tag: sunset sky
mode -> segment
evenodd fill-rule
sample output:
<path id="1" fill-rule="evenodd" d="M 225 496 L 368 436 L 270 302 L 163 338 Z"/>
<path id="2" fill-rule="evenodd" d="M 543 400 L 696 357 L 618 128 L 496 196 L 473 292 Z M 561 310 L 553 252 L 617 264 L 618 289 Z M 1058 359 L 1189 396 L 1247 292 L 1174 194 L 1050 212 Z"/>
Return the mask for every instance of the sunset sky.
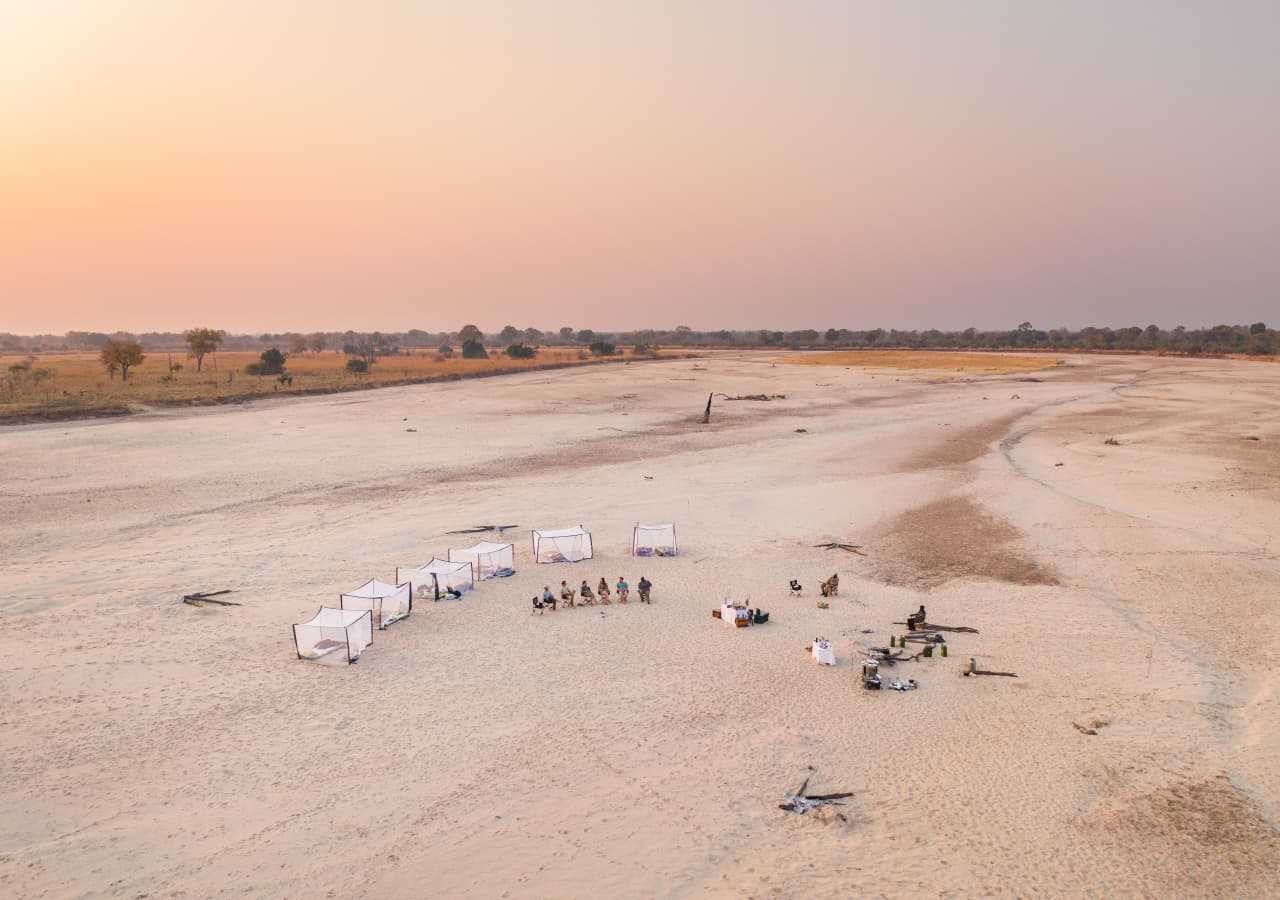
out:
<path id="1" fill-rule="evenodd" d="M 0 331 L 167 330 L 203 323 L 236 331 L 485 327 L 913 327 L 1200 324 L 1280 320 L 1280 1 L 1104 0 L 973 2 L 717 0 L 373 2 L 255 0 L 0 0 Z"/>

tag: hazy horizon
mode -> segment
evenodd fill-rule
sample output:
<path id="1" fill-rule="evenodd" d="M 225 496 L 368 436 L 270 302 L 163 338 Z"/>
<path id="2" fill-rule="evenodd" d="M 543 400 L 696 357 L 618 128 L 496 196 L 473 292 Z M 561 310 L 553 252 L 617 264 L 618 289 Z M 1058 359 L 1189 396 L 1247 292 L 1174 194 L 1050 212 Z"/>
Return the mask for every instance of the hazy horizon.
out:
<path id="1" fill-rule="evenodd" d="M 0 2 L 0 332 L 60 334 L 68 330 L 173 331 L 200 324 L 246 333 L 347 329 L 385 330 L 524 327 L 745 329 L 988 328 L 1232 324 L 1274 319 L 1280 284 L 1280 4 L 1046 3 L 706 2 L 679 6 L 576 0 L 540 3 L 389 2 L 372 7 L 285 2 Z"/>

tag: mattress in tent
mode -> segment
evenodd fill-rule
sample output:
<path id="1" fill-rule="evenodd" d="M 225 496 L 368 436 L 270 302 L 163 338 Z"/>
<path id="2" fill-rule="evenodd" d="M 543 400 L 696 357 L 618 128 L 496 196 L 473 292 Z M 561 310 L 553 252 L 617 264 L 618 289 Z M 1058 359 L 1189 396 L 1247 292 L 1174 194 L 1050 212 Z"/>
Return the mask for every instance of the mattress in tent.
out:
<path id="1" fill-rule="evenodd" d="M 657 556 L 677 556 L 676 530 L 674 524 L 641 524 L 635 524 L 633 531 L 632 555 L 644 557 Z"/>
<path id="2" fill-rule="evenodd" d="M 373 631 L 372 614 L 370 610 L 349 610 L 321 607 L 311 620 L 293 625 L 296 650 L 299 658 L 315 660 L 328 658 L 352 663 L 356 661 L 365 648 L 371 644 Z"/>
<path id="3" fill-rule="evenodd" d="M 374 625 L 381 630 L 394 622 L 409 616 L 412 610 L 412 589 L 410 583 L 390 584 L 374 579 L 348 592 L 339 595 L 341 609 L 368 610 L 373 614 Z"/>
<path id="4" fill-rule="evenodd" d="M 474 578 L 483 579 L 514 573 L 514 546 L 509 543 L 482 541 L 470 547 L 449 550 L 449 558 L 450 562 L 472 562 Z"/>
<path id="5" fill-rule="evenodd" d="M 532 531 L 532 540 L 534 560 L 538 563 L 575 562 L 593 558 L 591 534 L 580 525 L 572 527 L 558 529 L 536 530 Z"/>
<path id="6" fill-rule="evenodd" d="M 471 589 L 474 585 L 473 563 L 461 561 L 451 561 L 434 558 L 428 563 L 420 567 L 412 568 L 397 568 L 396 578 L 399 583 L 409 582 L 413 595 L 420 597 L 427 596 L 434 597 L 437 588 L 442 595 L 449 590 L 463 592 Z"/>

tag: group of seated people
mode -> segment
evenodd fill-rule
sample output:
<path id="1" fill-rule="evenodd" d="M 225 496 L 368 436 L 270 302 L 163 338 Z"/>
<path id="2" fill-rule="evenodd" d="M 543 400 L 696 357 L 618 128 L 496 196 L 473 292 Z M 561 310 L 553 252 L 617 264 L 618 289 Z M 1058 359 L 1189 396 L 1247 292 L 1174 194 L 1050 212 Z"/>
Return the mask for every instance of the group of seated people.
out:
<path id="1" fill-rule="evenodd" d="M 611 591 L 606 579 L 601 577 L 594 592 L 587 580 L 583 580 L 579 589 L 575 589 L 562 580 L 558 598 L 547 585 L 540 596 L 535 596 L 532 600 L 534 610 L 541 613 L 548 607 L 555 611 L 561 603 L 570 607 L 580 605 L 611 604 Z M 639 600 L 644 603 L 651 603 L 651 595 L 652 583 L 643 575 L 637 584 Z M 619 576 L 615 588 L 619 604 L 625 604 L 629 601 L 630 586 L 624 577 Z"/>

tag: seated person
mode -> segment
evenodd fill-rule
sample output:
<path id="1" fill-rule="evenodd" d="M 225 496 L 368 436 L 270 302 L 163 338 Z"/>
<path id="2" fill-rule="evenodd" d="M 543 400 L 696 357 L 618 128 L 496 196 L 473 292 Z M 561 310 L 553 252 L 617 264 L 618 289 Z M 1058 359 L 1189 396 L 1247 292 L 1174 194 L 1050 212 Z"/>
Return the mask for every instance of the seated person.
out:
<path id="1" fill-rule="evenodd" d="M 589 583 L 584 579 L 581 584 L 580 589 L 580 596 L 584 604 L 595 604 L 595 598 Z"/>
<path id="2" fill-rule="evenodd" d="M 627 604 L 629 593 L 629 585 L 625 579 L 620 575 L 616 585 L 616 590 L 619 598 L 619 602 L 623 604 Z"/>
<path id="3" fill-rule="evenodd" d="M 601 603 L 604 604 L 610 604 L 610 590 L 605 578 L 601 577 L 597 587 L 598 596 Z"/>
<path id="4" fill-rule="evenodd" d="M 560 595 L 561 601 L 566 603 L 570 607 L 575 606 L 574 599 L 575 593 L 574 589 L 570 588 L 565 581 L 562 581 Z"/>
<path id="5" fill-rule="evenodd" d="M 554 612 L 557 607 L 557 601 L 555 596 L 551 591 L 548 586 L 544 586 L 544 590 L 542 596 L 542 601 L 545 606 L 550 606 Z"/>
<path id="6" fill-rule="evenodd" d="M 650 592 L 653 584 L 642 575 L 638 583 L 639 600 L 644 603 L 651 603 L 650 596 Z"/>

